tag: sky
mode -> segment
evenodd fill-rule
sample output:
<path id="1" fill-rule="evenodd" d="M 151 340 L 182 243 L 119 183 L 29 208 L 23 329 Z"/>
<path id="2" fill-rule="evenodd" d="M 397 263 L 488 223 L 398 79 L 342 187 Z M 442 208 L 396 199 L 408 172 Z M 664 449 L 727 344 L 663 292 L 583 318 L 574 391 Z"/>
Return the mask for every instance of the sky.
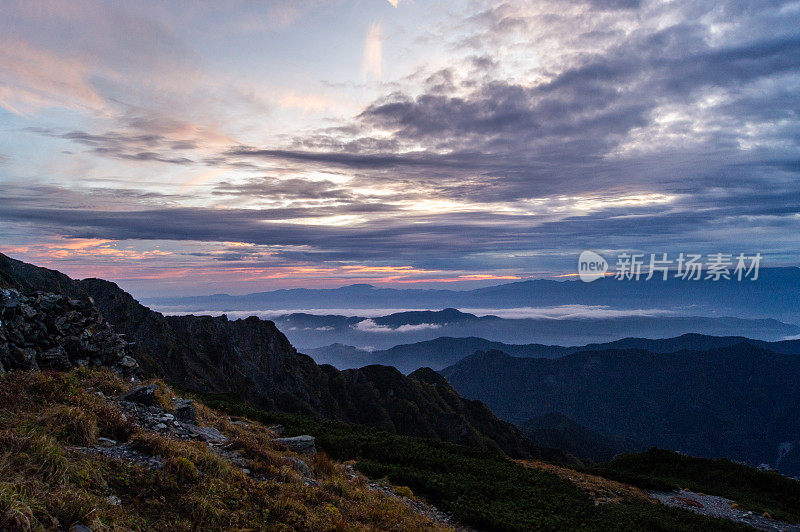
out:
<path id="1" fill-rule="evenodd" d="M 114 280 L 137 296 L 243 293 L 287 287 L 331 287 L 363 282 L 383 286 L 467 288 L 534 277 L 553 277 L 575 271 L 578 254 L 585 248 L 612 255 L 625 251 L 763 254 L 762 267 L 800 263 L 800 1 L 613 0 L 509 1 L 456 0 L 262 1 L 139 1 L 135 2 L 0 0 L 0 252 L 80 278 L 94 276 Z"/>

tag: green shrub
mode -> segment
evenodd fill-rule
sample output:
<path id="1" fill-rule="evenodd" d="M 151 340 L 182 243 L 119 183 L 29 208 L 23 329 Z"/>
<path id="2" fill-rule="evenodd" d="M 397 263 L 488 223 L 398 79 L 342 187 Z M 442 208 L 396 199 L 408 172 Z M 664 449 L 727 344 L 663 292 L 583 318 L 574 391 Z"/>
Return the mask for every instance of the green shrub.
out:
<path id="1" fill-rule="evenodd" d="M 195 482 L 200 479 L 201 475 L 200 472 L 192 461 L 184 457 L 176 457 L 168 459 L 166 466 L 167 471 L 176 476 L 179 481 L 184 482 Z"/>
<path id="2" fill-rule="evenodd" d="M 461 522 L 479 529 L 496 530 L 669 530 L 683 531 L 708 530 L 749 530 L 744 526 L 728 521 L 704 517 L 683 510 L 645 503 L 608 504 L 597 506 L 591 498 L 568 481 L 549 473 L 524 467 L 499 454 L 429 439 L 402 436 L 362 426 L 308 416 L 263 411 L 229 398 L 208 397 L 205 404 L 226 411 L 232 415 L 250 418 L 268 425 L 282 424 L 288 434 L 313 434 L 316 438 L 317 446 L 336 460 L 355 460 L 357 469 L 371 478 L 387 478 L 393 484 L 406 487 L 444 511 L 450 512 Z"/>
<path id="3" fill-rule="evenodd" d="M 398 495 L 409 498 L 413 498 L 413 493 L 411 489 L 407 486 L 398 486 L 394 488 L 394 492 Z"/>
<path id="4" fill-rule="evenodd" d="M 774 472 L 761 471 L 726 459 L 715 460 L 688 456 L 671 451 L 654 448 L 642 453 L 621 454 L 610 462 L 598 466 L 592 469 L 594 473 L 644 488 L 664 491 L 685 488 L 728 498 L 747 509 L 761 513 L 768 512 L 775 518 L 795 523 L 800 522 L 800 482 Z"/>

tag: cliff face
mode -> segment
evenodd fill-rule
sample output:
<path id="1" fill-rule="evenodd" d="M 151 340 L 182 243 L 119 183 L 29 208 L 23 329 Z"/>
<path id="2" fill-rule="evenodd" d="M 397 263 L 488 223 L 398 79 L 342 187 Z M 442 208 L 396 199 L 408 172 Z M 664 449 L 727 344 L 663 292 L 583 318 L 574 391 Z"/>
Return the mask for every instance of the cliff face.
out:
<path id="1" fill-rule="evenodd" d="M 73 280 L 59 272 L 29 265 L 0 254 L 0 287 L 29 291 L 37 290 L 60 293 L 70 297 L 91 297 L 103 316 L 130 344 L 127 349 L 146 374 L 156 375 L 186 389 L 203 393 L 234 394 L 264 408 L 317 415 L 376 427 L 397 433 L 427 437 L 503 451 L 516 456 L 542 456 L 541 451 L 528 442 L 517 428 L 497 419 L 483 403 L 463 399 L 445 381 L 429 371 L 416 372 L 408 377 L 391 367 L 373 366 L 341 372 L 329 365 L 317 366 L 309 356 L 299 354 L 273 322 L 252 318 L 230 321 L 224 316 L 165 316 L 142 305 L 115 284 L 101 279 Z"/>

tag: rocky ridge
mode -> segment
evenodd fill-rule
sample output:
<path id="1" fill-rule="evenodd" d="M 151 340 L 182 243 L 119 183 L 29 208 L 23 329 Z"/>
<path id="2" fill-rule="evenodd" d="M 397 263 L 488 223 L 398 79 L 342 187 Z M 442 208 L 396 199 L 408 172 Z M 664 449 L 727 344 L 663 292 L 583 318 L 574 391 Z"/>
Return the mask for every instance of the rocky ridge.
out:
<path id="1" fill-rule="evenodd" d="M 157 396 L 158 384 L 148 384 L 135 386 L 117 398 L 106 397 L 102 392 L 89 388 L 85 390 L 112 403 L 120 412 L 125 420 L 142 430 L 155 433 L 165 438 L 186 441 L 198 441 L 206 444 L 211 452 L 257 482 L 280 482 L 280 480 L 250 469 L 251 459 L 238 448 L 235 436 L 227 436 L 217 428 L 199 425 L 197 410 L 192 399 L 172 397 L 169 410 L 159 406 Z M 279 437 L 284 428 L 279 425 L 268 427 L 266 431 L 272 435 L 270 443 L 275 449 L 289 451 L 279 459 L 281 464 L 297 473 L 303 484 L 313 488 L 320 488 L 320 480 L 302 456 L 311 457 L 317 453 L 314 436 L 306 435 Z M 456 522 L 451 515 L 421 501 L 408 494 L 404 494 L 385 480 L 372 480 L 359 473 L 349 463 L 344 465 L 345 476 L 352 482 L 362 483 L 369 490 L 398 501 L 415 513 L 447 527 L 452 527 L 461 532 L 468 532 L 473 530 Z M 110 459 L 128 461 L 153 470 L 159 470 L 165 467 L 166 459 L 162 456 L 145 453 L 129 442 L 99 437 L 95 445 L 75 448 L 77 452 L 98 454 Z M 252 421 L 227 417 L 226 421 L 231 425 L 251 428 Z M 111 504 L 121 504 L 120 500 L 112 496 L 108 498 Z"/>
<path id="2" fill-rule="evenodd" d="M 140 364 L 144 375 L 157 376 L 190 392 L 235 396 L 266 410 L 316 415 L 332 419 L 367 425 L 398 434 L 432 438 L 504 453 L 513 456 L 568 460 L 564 453 L 540 449 L 527 440 L 520 430 L 500 420 L 482 403 L 463 399 L 443 380 L 432 381 L 427 374 L 406 376 L 391 367 L 374 366 L 342 372 L 331 366 L 316 364 L 312 358 L 298 352 L 273 322 L 252 317 L 232 321 L 224 316 L 165 316 L 142 305 L 114 283 L 100 279 L 74 280 L 59 272 L 27 264 L 0 254 L 0 288 L 10 288 L 26 293 L 41 291 L 59 293 L 70 299 L 83 300 L 90 297 L 106 321 L 129 342 L 130 357 Z"/>
<path id="3" fill-rule="evenodd" d="M 129 376 L 138 373 L 139 364 L 129 355 L 128 344 L 103 317 L 90 297 L 70 298 L 62 295 L 38 291 L 26 296 L 15 289 L 0 289 L 0 372 L 15 369 L 27 370 L 36 369 L 50 369 L 65 370 L 75 367 L 91 367 L 108 366 L 123 375 Z"/>
<path id="4" fill-rule="evenodd" d="M 193 400 L 172 396 L 169 410 L 159 405 L 156 395 L 159 387 L 155 384 L 138 385 L 117 398 L 108 398 L 100 391 L 88 390 L 104 400 L 109 400 L 128 422 L 141 429 L 155 433 L 166 438 L 184 441 L 197 441 L 205 443 L 211 451 L 256 480 L 265 481 L 270 479 L 254 473 L 247 468 L 248 460 L 241 452 L 233 448 L 230 439 L 215 427 L 201 425 L 198 420 L 197 411 Z M 156 455 L 148 455 L 135 448 L 128 442 L 99 437 L 97 443 L 91 446 L 75 448 L 81 452 L 100 454 L 109 458 L 127 460 L 152 469 L 161 469 L 164 465 L 163 457 Z M 316 454 L 315 438 L 306 434 L 290 438 L 272 438 L 271 442 L 276 446 L 300 454 Z M 306 485 L 317 485 L 307 464 L 298 457 L 288 456 L 283 459 L 283 463 L 300 474 Z M 227 419 L 230 423 L 246 427 L 250 425 L 248 421 Z M 273 430 L 269 432 L 277 435 Z"/>

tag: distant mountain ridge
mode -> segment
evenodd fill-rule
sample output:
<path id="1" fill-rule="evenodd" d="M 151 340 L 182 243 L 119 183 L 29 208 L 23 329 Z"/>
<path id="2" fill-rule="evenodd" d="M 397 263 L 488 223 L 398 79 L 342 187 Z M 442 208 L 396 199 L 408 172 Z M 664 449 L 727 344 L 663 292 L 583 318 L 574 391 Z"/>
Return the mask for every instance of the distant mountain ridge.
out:
<path id="1" fill-rule="evenodd" d="M 670 353 L 656 353 L 639 349 L 614 349 L 578 352 L 556 359 L 516 358 L 499 351 L 478 352 L 441 371 L 450 384 L 465 397 L 482 400 L 501 418 L 522 425 L 532 418 L 557 412 L 594 431 L 627 437 L 649 446 L 654 445 L 705 457 L 728 457 L 754 464 L 769 463 L 790 474 L 800 475 L 800 420 L 795 409 L 800 402 L 800 356 L 775 353 L 748 343 L 700 351 L 683 350 Z"/>
<path id="2" fill-rule="evenodd" d="M 335 344 L 305 351 L 319 363 L 330 364 L 340 369 L 356 368 L 371 364 L 378 364 L 394 366 L 405 374 L 417 368 L 426 366 L 438 371 L 477 351 L 499 350 L 513 357 L 532 358 L 557 358 L 581 351 L 596 351 L 608 349 L 641 349 L 657 353 L 666 353 L 684 350 L 704 350 L 746 343 L 783 354 L 800 354 L 800 340 L 787 340 L 770 342 L 738 336 L 714 336 L 695 333 L 688 333 L 676 337 L 659 339 L 637 338 L 626 338 L 604 343 L 596 343 L 579 346 L 567 346 L 536 344 L 508 344 L 475 337 L 442 337 L 431 340 L 409 344 L 401 344 L 388 349 L 369 351 L 342 344 Z"/>
<path id="3" fill-rule="evenodd" d="M 131 343 L 130 352 L 146 372 L 157 375 L 188 390 L 204 393 L 233 394 L 268 409 L 318 415 L 334 419 L 365 424 L 392 432 L 432 438 L 505 452 L 517 456 L 566 457 L 563 453 L 539 449 L 530 443 L 517 428 L 500 420 L 481 402 L 462 399 L 445 380 L 429 369 L 406 377 L 392 367 L 374 366 L 341 372 L 330 366 L 318 366 L 310 357 L 298 353 L 274 323 L 254 318 L 230 321 L 224 316 L 164 316 L 143 306 L 113 283 L 99 279 L 73 280 L 61 273 L 21 262 L 0 254 L 0 288 L 14 288 L 23 291 L 41 290 L 76 297 L 90 297 L 108 322 Z"/>
<path id="4" fill-rule="evenodd" d="M 336 343 L 372 351 L 388 349 L 398 345 L 434 340 L 440 337 L 475 337 L 507 344 L 582 345 L 612 341 L 625 337 L 661 338 L 693 333 L 717 336 L 729 336 L 738 335 L 770 341 L 780 340 L 800 334 L 800 326 L 769 319 L 726 317 L 645 315 L 615 316 L 604 318 L 503 318 L 493 315 L 480 316 L 450 308 L 439 311 L 409 311 L 373 317 L 295 313 L 279 315 L 271 318 L 293 343 L 305 352 Z M 469 355 L 472 351 L 464 352 L 461 356 Z"/>
<path id="5" fill-rule="evenodd" d="M 644 308 L 673 309 L 684 314 L 770 318 L 800 324 L 800 311 L 795 303 L 800 297 L 800 267 L 762 268 L 756 281 L 714 281 L 710 280 L 688 281 L 671 278 L 665 281 L 659 279 L 620 281 L 607 277 L 591 283 L 534 279 L 463 291 L 383 288 L 360 284 L 331 289 L 286 289 L 235 296 L 220 294 L 208 296 L 153 298 L 145 299 L 146 303 L 166 311 L 181 310 L 233 310 L 367 308 L 406 308 L 410 309 L 451 307 L 465 309 L 475 308 L 500 309 L 532 307 L 536 308 L 567 305 L 606 306 L 617 309 L 640 309 Z"/>

